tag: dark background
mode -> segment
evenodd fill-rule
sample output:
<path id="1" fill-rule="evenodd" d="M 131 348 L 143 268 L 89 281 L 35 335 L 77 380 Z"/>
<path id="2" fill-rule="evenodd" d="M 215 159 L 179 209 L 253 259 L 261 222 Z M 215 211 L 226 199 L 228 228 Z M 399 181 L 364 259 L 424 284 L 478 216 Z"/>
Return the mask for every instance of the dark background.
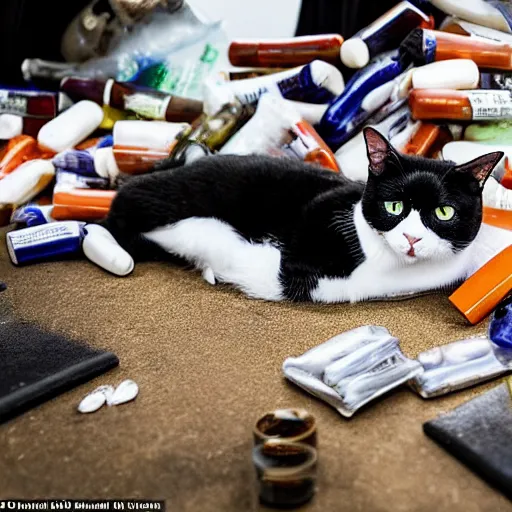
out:
<path id="1" fill-rule="evenodd" d="M 2 51 L 2 62 L 0 68 L 0 84 L 9 85 L 23 84 L 20 68 L 23 58 L 38 58 L 52 60 L 63 60 L 60 54 L 60 40 L 65 29 L 73 17 L 91 0 L 0 0 L 0 47 Z M 338 33 L 347 38 L 382 14 L 399 1 L 397 0 L 364 1 L 360 0 L 303 0 L 302 8 L 296 35 L 318 34 L 331 32 Z"/>

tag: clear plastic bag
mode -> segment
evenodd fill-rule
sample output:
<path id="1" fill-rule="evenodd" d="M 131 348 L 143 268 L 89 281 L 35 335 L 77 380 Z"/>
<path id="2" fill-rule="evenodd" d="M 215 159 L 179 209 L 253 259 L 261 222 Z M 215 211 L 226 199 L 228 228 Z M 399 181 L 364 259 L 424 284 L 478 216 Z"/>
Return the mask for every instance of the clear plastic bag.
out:
<path id="1" fill-rule="evenodd" d="M 105 56 L 91 59 L 81 63 L 58 63 L 32 59 L 24 61 L 22 68 L 25 79 L 42 78 L 60 80 L 68 75 L 98 79 L 114 78 L 121 81 L 131 81 L 167 92 L 196 99 L 203 99 L 202 83 L 211 72 L 229 67 L 227 53 L 229 42 L 220 21 L 210 21 L 197 14 L 185 3 L 179 10 L 171 13 L 157 9 L 145 17 L 128 30 L 115 34 L 110 41 Z"/>

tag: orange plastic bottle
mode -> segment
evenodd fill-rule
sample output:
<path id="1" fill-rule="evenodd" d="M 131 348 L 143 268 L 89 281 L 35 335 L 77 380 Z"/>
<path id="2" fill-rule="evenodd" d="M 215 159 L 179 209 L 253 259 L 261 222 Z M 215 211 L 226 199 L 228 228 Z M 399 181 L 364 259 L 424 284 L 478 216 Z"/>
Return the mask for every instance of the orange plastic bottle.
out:
<path id="1" fill-rule="evenodd" d="M 164 149 L 155 149 L 115 145 L 113 148 L 113 153 L 118 167 L 120 171 L 129 174 L 141 174 L 152 170 L 155 163 L 169 157 L 169 152 Z"/>
<path id="2" fill-rule="evenodd" d="M 421 123 L 420 127 L 411 138 L 402 151 L 404 154 L 427 157 L 431 157 L 444 146 L 444 144 L 453 140 L 453 137 L 447 128 L 433 123 Z"/>
<path id="3" fill-rule="evenodd" d="M 413 118 L 418 120 L 441 119 L 464 121 L 470 121 L 474 120 L 485 121 L 512 119 L 512 95 L 511 91 L 483 90 L 471 90 L 465 91 L 442 89 L 414 89 L 409 96 L 409 104 Z"/>
<path id="4" fill-rule="evenodd" d="M 424 39 L 435 40 L 435 61 L 454 59 L 469 59 L 474 61 L 479 68 L 499 70 L 512 70 L 512 46 L 505 44 L 484 39 L 447 32 L 424 29 L 423 34 Z"/>
<path id="5" fill-rule="evenodd" d="M 316 59 L 324 61 L 334 65 L 341 65 L 340 49 L 344 39 L 338 34 L 324 34 L 322 35 L 306 36 L 291 38 L 260 40 L 243 40 L 233 41 L 229 47 L 229 59 L 232 65 L 247 67 L 293 67 L 307 64 Z"/>
<path id="6" fill-rule="evenodd" d="M 112 202 L 117 192 L 113 190 L 74 189 L 70 191 L 60 191 L 55 193 L 53 197 L 53 206 L 52 217 L 57 220 L 68 220 L 91 221 L 103 219 L 108 213 Z"/>

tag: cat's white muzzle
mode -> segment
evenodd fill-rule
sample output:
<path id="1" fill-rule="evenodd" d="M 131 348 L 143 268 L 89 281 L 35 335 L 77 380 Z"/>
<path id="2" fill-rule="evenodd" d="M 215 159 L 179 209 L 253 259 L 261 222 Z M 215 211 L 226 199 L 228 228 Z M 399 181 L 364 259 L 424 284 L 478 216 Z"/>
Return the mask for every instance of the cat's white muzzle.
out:
<path id="1" fill-rule="evenodd" d="M 453 255 L 453 251 L 451 245 L 448 241 L 444 240 L 424 225 L 418 212 L 413 209 L 408 216 L 404 219 L 392 230 L 383 234 L 385 239 L 390 247 L 397 255 L 401 262 L 408 264 L 412 264 L 418 261 L 433 260 L 443 260 Z"/>

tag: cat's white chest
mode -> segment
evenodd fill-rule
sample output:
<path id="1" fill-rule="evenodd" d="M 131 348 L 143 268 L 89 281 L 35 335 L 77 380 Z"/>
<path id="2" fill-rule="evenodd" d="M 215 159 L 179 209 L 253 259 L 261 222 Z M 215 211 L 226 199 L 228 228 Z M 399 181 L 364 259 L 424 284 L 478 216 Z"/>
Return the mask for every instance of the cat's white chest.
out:
<path id="1" fill-rule="evenodd" d="M 421 263 L 404 266 L 397 266 L 395 260 L 383 254 L 379 259 L 370 258 L 363 263 L 347 278 L 321 278 L 312 294 L 312 300 L 319 302 L 354 302 L 371 298 L 381 298 L 397 295 L 413 293 L 445 286 L 461 279 L 467 274 L 466 258 L 454 258 L 454 261 L 439 263 Z"/>

